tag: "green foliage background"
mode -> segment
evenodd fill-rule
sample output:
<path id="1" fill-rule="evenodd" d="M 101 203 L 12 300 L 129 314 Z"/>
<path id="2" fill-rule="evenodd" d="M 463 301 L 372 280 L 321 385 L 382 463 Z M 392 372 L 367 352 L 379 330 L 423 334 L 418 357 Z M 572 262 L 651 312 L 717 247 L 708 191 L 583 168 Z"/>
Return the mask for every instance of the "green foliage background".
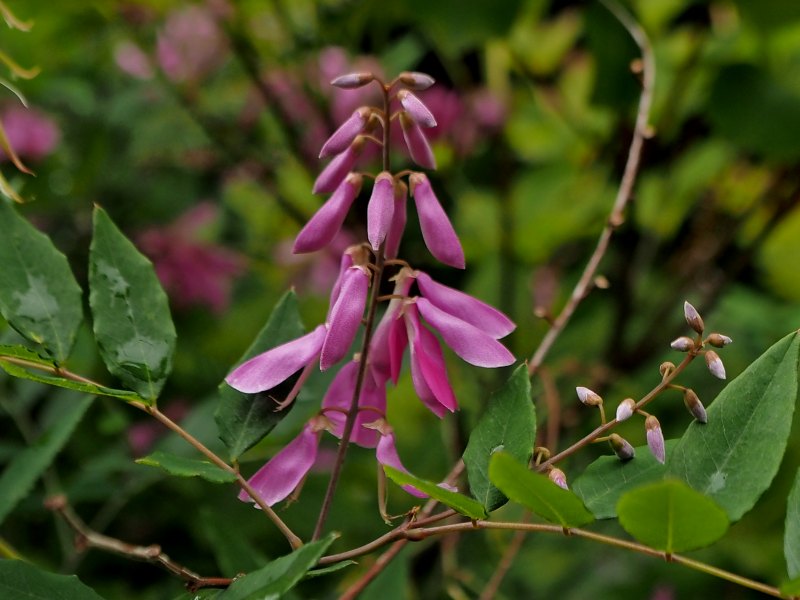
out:
<path id="1" fill-rule="evenodd" d="M 349 56 L 374 55 L 389 75 L 403 69 L 425 71 L 462 96 L 487 89 L 506 109 L 499 129 L 480 132 L 466 155 L 457 134 L 474 127 L 470 112 L 434 145 L 440 169 L 431 177 L 465 245 L 468 269 L 462 274 L 440 268 L 426 252 L 415 223 L 410 223 L 402 253 L 412 263 L 508 312 L 519 325 L 507 342 L 518 357 L 529 356 L 546 330 L 532 308 L 560 308 L 586 262 L 612 202 L 630 139 L 639 87 L 628 66 L 638 53 L 628 35 L 600 3 L 501 0 L 497 2 L 300 0 L 213 2 L 228 40 L 215 67 L 194 80 L 174 83 L 153 64 L 153 77 L 141 81 L 121 71 L 113 58 L 122 43 L 135 43 L 152 58 L 166 19 L 192 2 L 84 0 L 17 0 L 8 6 L 36 23 L 30 33 L 2 31 L 2 49 L 25 66 L 39 65 L 43 74 L 19 85 L 32 105 L 56 119 L 62 138 L 54 154 L 33 165 L 37 178 L 4 172 L 30 202 L 20 209 L 65 252 L 85 291 L 93 203 L 101 204 L 129 237 L 170 222 L 204 199 L 221 211 L 200 236 L 246 256 L 247 272 L 236 281 L 231 308 L 222 314 L 173 306 L 178 337 L 173 374 L 165 385 L 162 406 L 180 406 L 191 431 L 224 455 L 214 419 L 216 386 L 243 352 L 287 288 L 297 286 L 306 327 L 324 320 L 328 292 L 314 283 L 309 261 L 285 262 L 285 246 L 320 203 L 309 191 L 321 164 L 302 147 L 304 123 L 288 119 L 278 93 L 263 103 L 249 71 L 295 83 L 332 132 L 325 89 L 308 76 L 324 49 L 341 46 Z M 644 394 L 658 382 L 658 363 L 676 359 L 667 342 L 685 332 L 681 306 L 686 298 L 699 308 L 711 330 L 720 330 L 736 341 L 721 353 L 731 379 L 778 339 L 800 325 L 800 5 L 784 0 L 637 0 L 628 4 L 654 43 L 657 67 L 652 140 L 648 141 L 634 201 L 601 269 L 611 287 L 594 291 L 581 307 L 532 385 L 541 431 L 548 416 L 543 387 L 561 404 L 562 446 L 592 429 L 594 414 L 579 405 L 571 389 L 586 384 L 611 401 Z M 113 398 L 97 398 L 48 474 L 0 527 L 1 538 L 17 552 L 52 571 L 75 573 L 106 598 L 175 599 L 181 592 L 180 582 L 154 567 L 99 553 L 75 554 L 70 532 L 41 506 L 45 495 L 62 488 L 87 522 L 111 535 L 139 544 L 159 543 L 169 555 L 202 574 L 235 575 L 285 553 L 285 543 L 260 515 L 236 500 L 233 488 L 164 474 L 135 462 L 127 433 L 144 422 L 139 414 Z M 660 591 L 682 598 L 748 598 L 748 593 L 709 577 L 581 541 L 531 535 L 497 597 L 648 598 Z M 511 373 L 480 372 L 449 355 L 450 375 L 463 410 L 440 424 L 416 401 L 407 375 L 390 396 L 390 412 L 405 465 L 420 477 L 438 482 L 460 454 L 489 397 Z M 457 549 L 426 543 L 408 548 L 364 597 L 399 598 L 473 597 L 489 578 L 511 535 L 493 531 L 462 536 Z M 716 565 L 775 583 L 785 579 L 782 535 L 787 496 L 800 458 L 800 443 L 794 432 L 776 482 L 719 545 L 695 555 Z M 7 461 L 58 419 L 77 396 L 6 377 L 0 380 L 0 461 Z M 370 451 L 353 450 L 329 523 L 344 534 L 332 548 L 340 550 L 369 541 L 386 530 L 375 505 L 374 457 Z M 297 406 L 266 440 L 242 456 L 243 470 L 250 472 L 292 438 L 316 408 L 330 374 L 312 379 Z M 281 514 L 297 531 L 308 537 L 327 479 L 323 472 L 311 474 L 299 502 Z M 335 597 L 372 559 L 301 585 L 296 597 Z M 81 330 L 69 368 L 115 385 L 104 371 L 88 329 Z M 690 421 L 677 391 L 653 405 L 668 438 L 679 437 Z M 697 361 L 682 379 L 707 403 L 723 388 Z M 562 466 L 570 478 L 607 449 L 592 447 Z M 154 448 L 196 458 L 181 441 L 164 434 Z M 634 420 L 619 431 L 636 446 L 644 444 L 643 424 Z M 413 505 L 396 487 L 389 497 L 394 514 Z M 504 520 L 519 519 L 522 508 L 509 504 L 498 513 Z M 5 326 L 0 343 L 17 343 L 16 333 Z M 354 232 L 363 231 L 363 215 L 347 221 Z M 621 533 L 610 521 L 598 528 Z"/>

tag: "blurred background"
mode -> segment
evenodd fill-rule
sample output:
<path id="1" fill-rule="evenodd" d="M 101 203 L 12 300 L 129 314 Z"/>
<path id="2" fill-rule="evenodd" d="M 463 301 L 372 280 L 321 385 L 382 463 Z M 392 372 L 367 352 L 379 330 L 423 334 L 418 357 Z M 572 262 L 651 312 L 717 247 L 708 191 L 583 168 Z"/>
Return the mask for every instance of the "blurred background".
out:
<path id="1" fill-rule="evenodd" d="M 427 253 L 412 209 L 401 255 L 420 268 L 501 308 L 519 324 L 506 343 L 521 360 L 530 356 L 547 329 L 533 309 L 558 312 L 582 270 L 608 215 L 628 151 L 640 88 L 629 66 L 639 52 L 622 26 L 597 2 L 498 0 L 492 2 L 339 0 L 207 1 L 7 0 L 16 15 L 35 24 L 29 33 L 3 28 L 0 49 L 25 67 L 41 67 L 38 78 L 14 82 L 31 107 L 0 88 L 0 118 L 15 149 L 37 175 L 22 175 L 4 158 L 0 170 L 28 203 L 19 209 L 66 253 L 84 290 L 93 203 L 100 204 L 153 262 L 169 295 L 179 337 L 174 369 L 160 407 L 225 455 L 213 422 L 217 386 L 289 287 L 297 289 L 306 327 L 323 321 L 341 249 L 365 237 L 365 193 L 330 249 L 308 256 L 291 255 L 292 239 L 323 200 L 309 191 L 322 164 L 316 157 L 323 140 L 357 107 L 372 100 L 368 90 L 338 91 L 327 82 L 345 72 L 371 70 L 391 78 L 403 69 L 429 72 L 438 83 L 421 95 L 439 121 L 431 137 L 439 168 L 430 177 L 461 238 L 467 258 L 466 272 L 444 268 Z M 611 407 L 625 396 L 640 397 L 659 382 L 658 363 L 681 358 L 667 344 L 686 332 L 682 307 L 686 298 L 697 306 L 710 329 L 735 339 L 721 354 L 730 379 L 800 321 L 800 4 L 791 0 L 636 0 L 626 4 L 652 39 L 657 67 L 652 127 L 633 201 L 600 269 L 605 280 L 586 299 L 533 382 L 541 431 L 551 428 L 560 448 L 594 428 L 596 415 L 578 405 L 573 389 L 582 384 L 602 393 Z M 0 527 L 4 543 L 48 570 L 75 573 L 106 598 L 181 598 L 181 581 L 154 567 L 94 551 L 76 555 L 69 530 L 41 507 L 45 494 L 64 489 L 78 513 L 97 530 L 140 544 L 159 543 L 169 555 L 204 575 L 235 575 L 286 552 L 285 541 L 229 487 L 164 476 L 131 460 L 158 448 L 193 456 L 189 447 L 114 399 L 99 398 L 45 479 Z M 500 598 L 750 598 L 752 593 L 701 574 L 580 540 L 529 536 L 496 596 Z M 439 481 L 460 454 L 484 404 L 509 372 L 479 371 L 448 354 L 449 369 L 463 411 L 439 423 L 415 398 L 407 373 L 390 395 L 390 411 L 404 463 L 415 474 Z M 410 545 L 363 596 L 367 598 L 470 598 L 484 588 L 511 536 L 503 531 Z M 693 556 L 774 585 L 785 578 L 782 535 L 786 496 L 800 460 L 800 442 L 795 435 L 775 484 L 722 542 Z M 374 454 L 353 448 L 328 526 L 342 532 L 336 552 L 367 542 L 387 530 L 377 512 Z M 69 402 L 70 394 L 2 377 L 0 460 L 7 461 Z M 249 474 L 293 437 L 316 409 L 331 373 L 312 379 L 292 412 L 269 437 L 244 457 L 242 469 Z M 331 438 L 299 501 L 281 514 L 303 537 L 310 535 L 335 447 Z M 337 573 L 302 584 L 295 597 L 334 598 L 375 559 L 373 555 Z M 653 405 L 668 438 L 680 436 L 690 420 L 677 391 Z M 73 370 L 114 384 L 102 368 L 87 325 L 69 365 Z M 707 405 L 723 387 L 698 361 L 682 378 Z M 571 479 L 607 448 L 597 445 L 561 465 Z M 400 513 L 414 504 L 396 486 L 390 490 L 390 512 Z M 645 443 L 641 419 L 620 429 L 635 446 Z M 522 510 L 506 506 L 497 517 L 518 520 Z M 621 533 L 615 523 L 598 523 L 597 530 Z M 0 324 L 3 341 L 15 335 Z"/>

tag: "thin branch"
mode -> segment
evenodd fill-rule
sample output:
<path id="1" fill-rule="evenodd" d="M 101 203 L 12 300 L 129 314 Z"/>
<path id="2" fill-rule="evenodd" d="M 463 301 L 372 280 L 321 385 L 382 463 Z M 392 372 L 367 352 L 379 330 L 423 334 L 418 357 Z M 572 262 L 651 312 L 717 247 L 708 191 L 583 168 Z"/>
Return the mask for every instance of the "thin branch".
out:
<path id="1" fill-rule="evenodd" d="M 186 583 L 187 588 L 192 592 L 205 587 L 228 587 L 234 580 L 230 578 L 220 577 L 203 577 L 173 560 L 163 552 L 159 545 L 139 546 L 100 533 L 93 530 L 78 516 L 67 502 L 66 496 L 58 495 L 47 498 L 45 502 L 46 508 L 59 514 L 75 533 L 75 546 L 79 553 L 89 548 L 96 548 L 128 558 L 158 565 L 183 579 Z"/>
<path id="2" fill-rule="evenodd" d="M 613 419 L 598 427 L 590 433 L 564 450 L 552 456 L 547 460 L 536 467 L 539 472 L 543 471 L 548 467 L 570 456 L 582 448 L 588 445 L 598 438 L 604 435 L 614 428 L 618 423 L 617 419 Z M 696 351 L 693 351 L 686 354 L 682 362 L 655 387 L 640 400 L 636 403 L 634 411 L 644 408 L 648 404 L 659 394 L 671 384 L 676 378 L 697 356 Z"/>
<path id="3" fill-rule="evenodd" d="M 231 466 L 184 429 L 165 415 L 155 406 L 139 401 L 128 401 L 127 404 L 145 412 L 160 422 L 172 431 L 181 437 L 217 466 L 226 471 L 235 475 L 239 486 L 246 491 L 263 512 L 278 528 L 282 532 L 294 550 L 304 545 L 302 541 L 283 521 L 277 514 L 248 483 L 238 470 Z M 96 386 L 103 387 L 103 385 L 58 366 L 42 364 L 14 357 L 0 356 L 0 360 L 4 360 L 22 366 L 38 369 L 63 378 Z"/>
<path id="4" fill-rule="evenodd" d="M 185 440 L 213 463 L 222 469 L 236 476 L 238 485 L 247 493 L 264 513 L 278 528 L 284 535 L 294 550 L 303 545 L 302 541 L 285 523 L 238 471 L 222 459 L 193 436 L 161 412 L 154 406 L 146 405 L 142 403 L 130 403 L 134 406 L 148 413 Z"/>
<path id="5" fill-rule="evenodd" d="M 598 240 L 597 245 L 571 295 L 569 300 L 555 319 L 550 323 L 550 327 L 534 353 L 528 365 L 528 372 L 532 376 L 537 372 L 558 337 L 581 302 L 590 291 L 599 265 L 607 250 L 613 233 L 624 221 L 626 208 L 630 200 L 638 172 L 644 141 L 650 134 L 648 125 L 655 79 L 655 61 L 647 35 L 626 10 L 614 0 L 601 0 L 606 7 L 623 25 L 639 47 L 642 57 L 641 61 L 642 91 L 639 102 L 634 131 L 620 185 L 608 219 Z"/>

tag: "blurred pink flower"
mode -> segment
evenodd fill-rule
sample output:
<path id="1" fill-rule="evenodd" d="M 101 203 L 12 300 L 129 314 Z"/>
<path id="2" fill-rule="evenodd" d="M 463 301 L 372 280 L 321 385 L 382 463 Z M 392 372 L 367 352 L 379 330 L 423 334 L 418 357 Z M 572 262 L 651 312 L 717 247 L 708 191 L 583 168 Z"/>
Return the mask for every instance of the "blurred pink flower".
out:
<path id="1" fill-rule="evenodd" d="M 201 6 L 188 6 L 170 14 L 158 36 L 156 53 L 159 64 L 167 77 L 175 82 L 197 81 L 220 65 L 225 58 L 226 40 L 210 10 Z"/>
<path id="2" fill-rule="evenodd" d="M 292 283 L 299 291 L 308 291 L 321 295 L 327 295 L 339 274 L 339 269 L 342 253 L 350 246 L 358 241 L 355 235 L 346 229 L 341 229 L 328 244 L 318 251 L 305 254 L 294 254 L 293 248 L 294 239 L 288 238 L 276 245 L 273 257 L 276 264 L 282 267 L 290 268 L 294 271 L 291 277 Z"/>
<path id="3" fill-rule="evenodd" d="M 60 132 L 54 120 L 39 111 L 14 105 L 10 105 L 0 112 L 0 119 L 11 146 L 22 159 L 40 160 L 52 152 L 60 141 Z M 6 156 L 0 149 L 0 160 L 6 160 Z"/>
<path id="4" fill-rule="evenodd" d="M 136 44 L 128 40 L 118 42 L 114 49 L 114 58 L 115 62 L 120 69 L 127 74 L 138 79 L 150 79 L 153 75 L 153 71 L 150 59 L 146 53 Z"/>
<path id="5" fill-rule="evenodd" d="M 183 309 L 193 306 L 204 306 L 216 314 L 224 313 L 229 303 L 233 280 L 244 272 L 245 260 L 239 254 L 202 239 L 202 229 L 212 223 L 218 216 L 218 208 L 209 202 L 202 202 L 185 213 L 167 227 L 153 227 L 137 235 L 137 242 L 144 253 L 153 261 L 156 272 L 176 308 Z"/>

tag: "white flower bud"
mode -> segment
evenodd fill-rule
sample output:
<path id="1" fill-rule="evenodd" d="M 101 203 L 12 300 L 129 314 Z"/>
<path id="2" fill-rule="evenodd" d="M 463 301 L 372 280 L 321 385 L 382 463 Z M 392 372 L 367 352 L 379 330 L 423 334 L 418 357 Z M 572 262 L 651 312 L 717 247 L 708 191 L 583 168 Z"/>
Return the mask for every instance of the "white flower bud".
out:
<path id="1" fill-rule="evenodd" d="M 712 333 L 707 337 L 706 341 L 712 346 L 720 348 L 732 343 L 732 339 L 730 337 L 717 333 Z"/>
<path id="2" fill-rule="evenodd" d="M 632 416 L 635 409 L 635 401 L 631 398 L 626 398 L 618 405 L 616 412 L 616 420 L 619 422 L 626 420 Z"/>
<path id="3" fill-rule="evenodd" d="M 663 434 L 658 420 L 655 416 L 651 415 L 646 418 L 645 422 L 647 443 L 651 452 L 658 462 L 665 463 L 665 444 Z"/>
<path id="4" fill-rule="evenodd" d="M 682 352 L 686 352 L 694 348 L 694 340 L 691 338 L 686 336 L 682 336 L 670 342 L 670 347 L 675 350 Z"/>
<path id="5" fill-rule="evenodd" d="M 355 89 L 366 85 L 374 80 L 375 78 L 373 74 L 368 72 L 356 72 L 347 74 L 337 77 L 331 81 L 331 85 L 344 89 Z"/>
<path id="6" fill-rule="evenodd" d="M 703 334 L 704 326 L 703 320 L 694 306 L 687 301 L 684 304 L 684 312 L 685 318 L 690 327 L 699 334 Z"/>
<path id="7" fill-rule="evenodd" d="M 584 387 L 576 387 L 576 392 L 581 402 L 586 405 L 591 406 L 597 406 L 602 405 L 603 401 L 601 397 L 593 391 L 588 388 Z"/>
<path id="8" fill-rule="evenodd" d="M 705 358 L 707 366 L 712 375 L 722 380 L 726 379 L 726 375 L 725 368 L 720 358 L 716 352 L 712 351 L 707 351 L 705 354 Z"/>

